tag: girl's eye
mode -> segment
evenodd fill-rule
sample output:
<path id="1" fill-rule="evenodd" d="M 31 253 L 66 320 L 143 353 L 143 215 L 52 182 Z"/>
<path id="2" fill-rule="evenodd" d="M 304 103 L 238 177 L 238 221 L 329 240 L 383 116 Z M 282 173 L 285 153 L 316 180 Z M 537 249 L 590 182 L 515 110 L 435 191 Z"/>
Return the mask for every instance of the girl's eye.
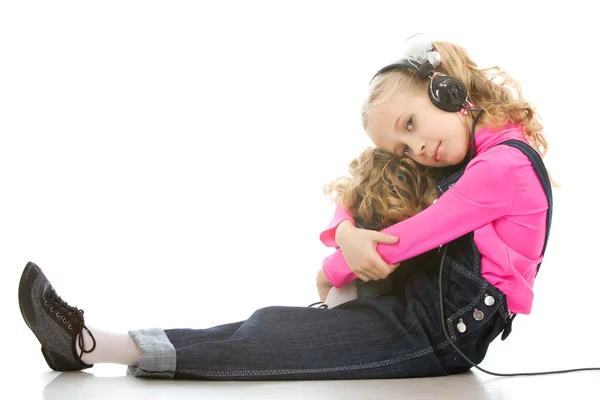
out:
<path id="1" fill-rule="evenodd" d="M 408 145 L 405 145 L 403 148 L 403 149 L 402 153 L 404 157 L 408 157 L 409 155 L 409 150 L 410 150 Z"/>
<path id="2" fill-rule="evenodd" d="M 413 117 L 411 117 L 406 121 L 405 125 L 405 129 L 409 132 L 413 129 Z M 405 145 L 403 148 L 402 153 L 404 157 L 408 157 L 410 149 L 408 145 Z"/>

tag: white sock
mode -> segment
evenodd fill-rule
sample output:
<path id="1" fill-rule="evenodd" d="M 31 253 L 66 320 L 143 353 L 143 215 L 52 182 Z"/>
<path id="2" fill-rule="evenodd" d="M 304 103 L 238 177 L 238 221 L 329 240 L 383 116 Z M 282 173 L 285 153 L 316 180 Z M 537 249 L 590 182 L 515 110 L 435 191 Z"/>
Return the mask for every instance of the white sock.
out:
<path id="1" fill-rule="evenodd" d="M 88 353 L 83 353 L 82 357 L 82 361 L 87 364 L 108 363 L 122 364 L 128 366 L 138 366 L 141 355 L 141 351 L 136 342 L 127 334 L 104 331 L 97 328 L 89 328 L 96 342 L 96 346 L 94 350 Z M 90 350 L 94 343 L 87 330 L 83 329 L 84 350 Z M 77 351 L 80 352 L 79 343 L 77 341 Z"/>

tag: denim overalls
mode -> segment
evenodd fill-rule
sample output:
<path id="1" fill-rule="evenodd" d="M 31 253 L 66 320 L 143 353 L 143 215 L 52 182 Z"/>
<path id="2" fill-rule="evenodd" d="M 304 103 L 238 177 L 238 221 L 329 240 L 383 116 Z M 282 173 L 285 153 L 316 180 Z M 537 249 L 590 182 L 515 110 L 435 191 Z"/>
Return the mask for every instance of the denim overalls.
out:
<path id="1" fill-rule="evenodd" d="M 440 271 L 441 249 L 436 249 L 406 261 L 391 274 L 392 290 L 383 296 L 359 298 L 330 309 L 322 308 L 273 306 L 257 310 L 247 320 L 204 329 L 164 329 L 156 328 L 129 331 L 142 351 L 139 366 L 129 368 L 132 374 L 139 377 L 226 380 L 368 379 L 434 376 L 465 372 L 472 366 L 458 354 L 445 337 L 442 327 L 438 280 Z M 489 345 L 501 332 L 510 333 L 512 317 L 507 309 L 505 295 L 482 277 L 480 254 L 470 233 L 448 243 L 442 269 L 442 284 L 445 325 L 452 342 L 476 364 L 483 360 Z M 549 204 L 546 240 L 549 232 L 552 208 L 551 186 L 542 161 L 534 149 L 519 140 L 500 143 L 517 147 L 529 157 L 545 190 Z M 438 183 L 438 190 L 442 193 L 454 184 L 463 172 L 459 172 Z"/>

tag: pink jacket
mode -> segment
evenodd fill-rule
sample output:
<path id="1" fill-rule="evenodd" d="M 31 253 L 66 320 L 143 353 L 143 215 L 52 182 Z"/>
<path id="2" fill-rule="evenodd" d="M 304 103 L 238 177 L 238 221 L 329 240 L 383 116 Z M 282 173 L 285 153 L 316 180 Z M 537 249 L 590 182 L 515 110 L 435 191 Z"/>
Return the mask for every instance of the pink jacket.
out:
<path id="1" fill-rule="evenodd" d="M 440 246 L 469 232 L 474 232 L 474 241 L 482 256 L 482 276 L 506 295 L 508 308 L 513 313 L 530 314 L 533 300 L 533 284 L 537 266 L 542 261 L 541 253 L 545 239 L 548 204 L 541 184 L 528 158 L 518 149 L 508 146 L 494 146 L 501 142 L 512 138 L 526 141 L 521 126 L 508 125 L 497 131 L 484 127 L 475 134 L 476 155 L 467 166 L 461 179 L 428 208 L 411 218 L 384 229 L 381 231 L 400 238 L 395 245 L 379 244 L 377 250 L 384 260 L 390 264 L 400 262 Z M 334 286 L 342 287 L 356 278 L 345 261 L 340 249 L 324 259 L 323 272 Z M 335 247 L 335 229 L 344 220 L 353 220 L 351 214 L 339 205 L 331 222 L 326 230 L 321 233 L 320 239 L 327 246 Z"/>

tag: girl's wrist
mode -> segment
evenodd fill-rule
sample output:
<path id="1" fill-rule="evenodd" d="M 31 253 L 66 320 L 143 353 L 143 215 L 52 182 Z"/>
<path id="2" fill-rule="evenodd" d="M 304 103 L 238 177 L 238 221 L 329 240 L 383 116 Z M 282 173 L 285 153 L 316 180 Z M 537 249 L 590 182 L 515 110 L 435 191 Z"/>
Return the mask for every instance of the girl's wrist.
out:
<path id="1" fill-rule="evenodd" d="M 355 227 L 354 226 L 349 220 L 344 220 L 337 226 L 335 234 L 335 242 L 339 244 L 339 240 L 340 236 L 342 236 L 349 230 Z"/>

